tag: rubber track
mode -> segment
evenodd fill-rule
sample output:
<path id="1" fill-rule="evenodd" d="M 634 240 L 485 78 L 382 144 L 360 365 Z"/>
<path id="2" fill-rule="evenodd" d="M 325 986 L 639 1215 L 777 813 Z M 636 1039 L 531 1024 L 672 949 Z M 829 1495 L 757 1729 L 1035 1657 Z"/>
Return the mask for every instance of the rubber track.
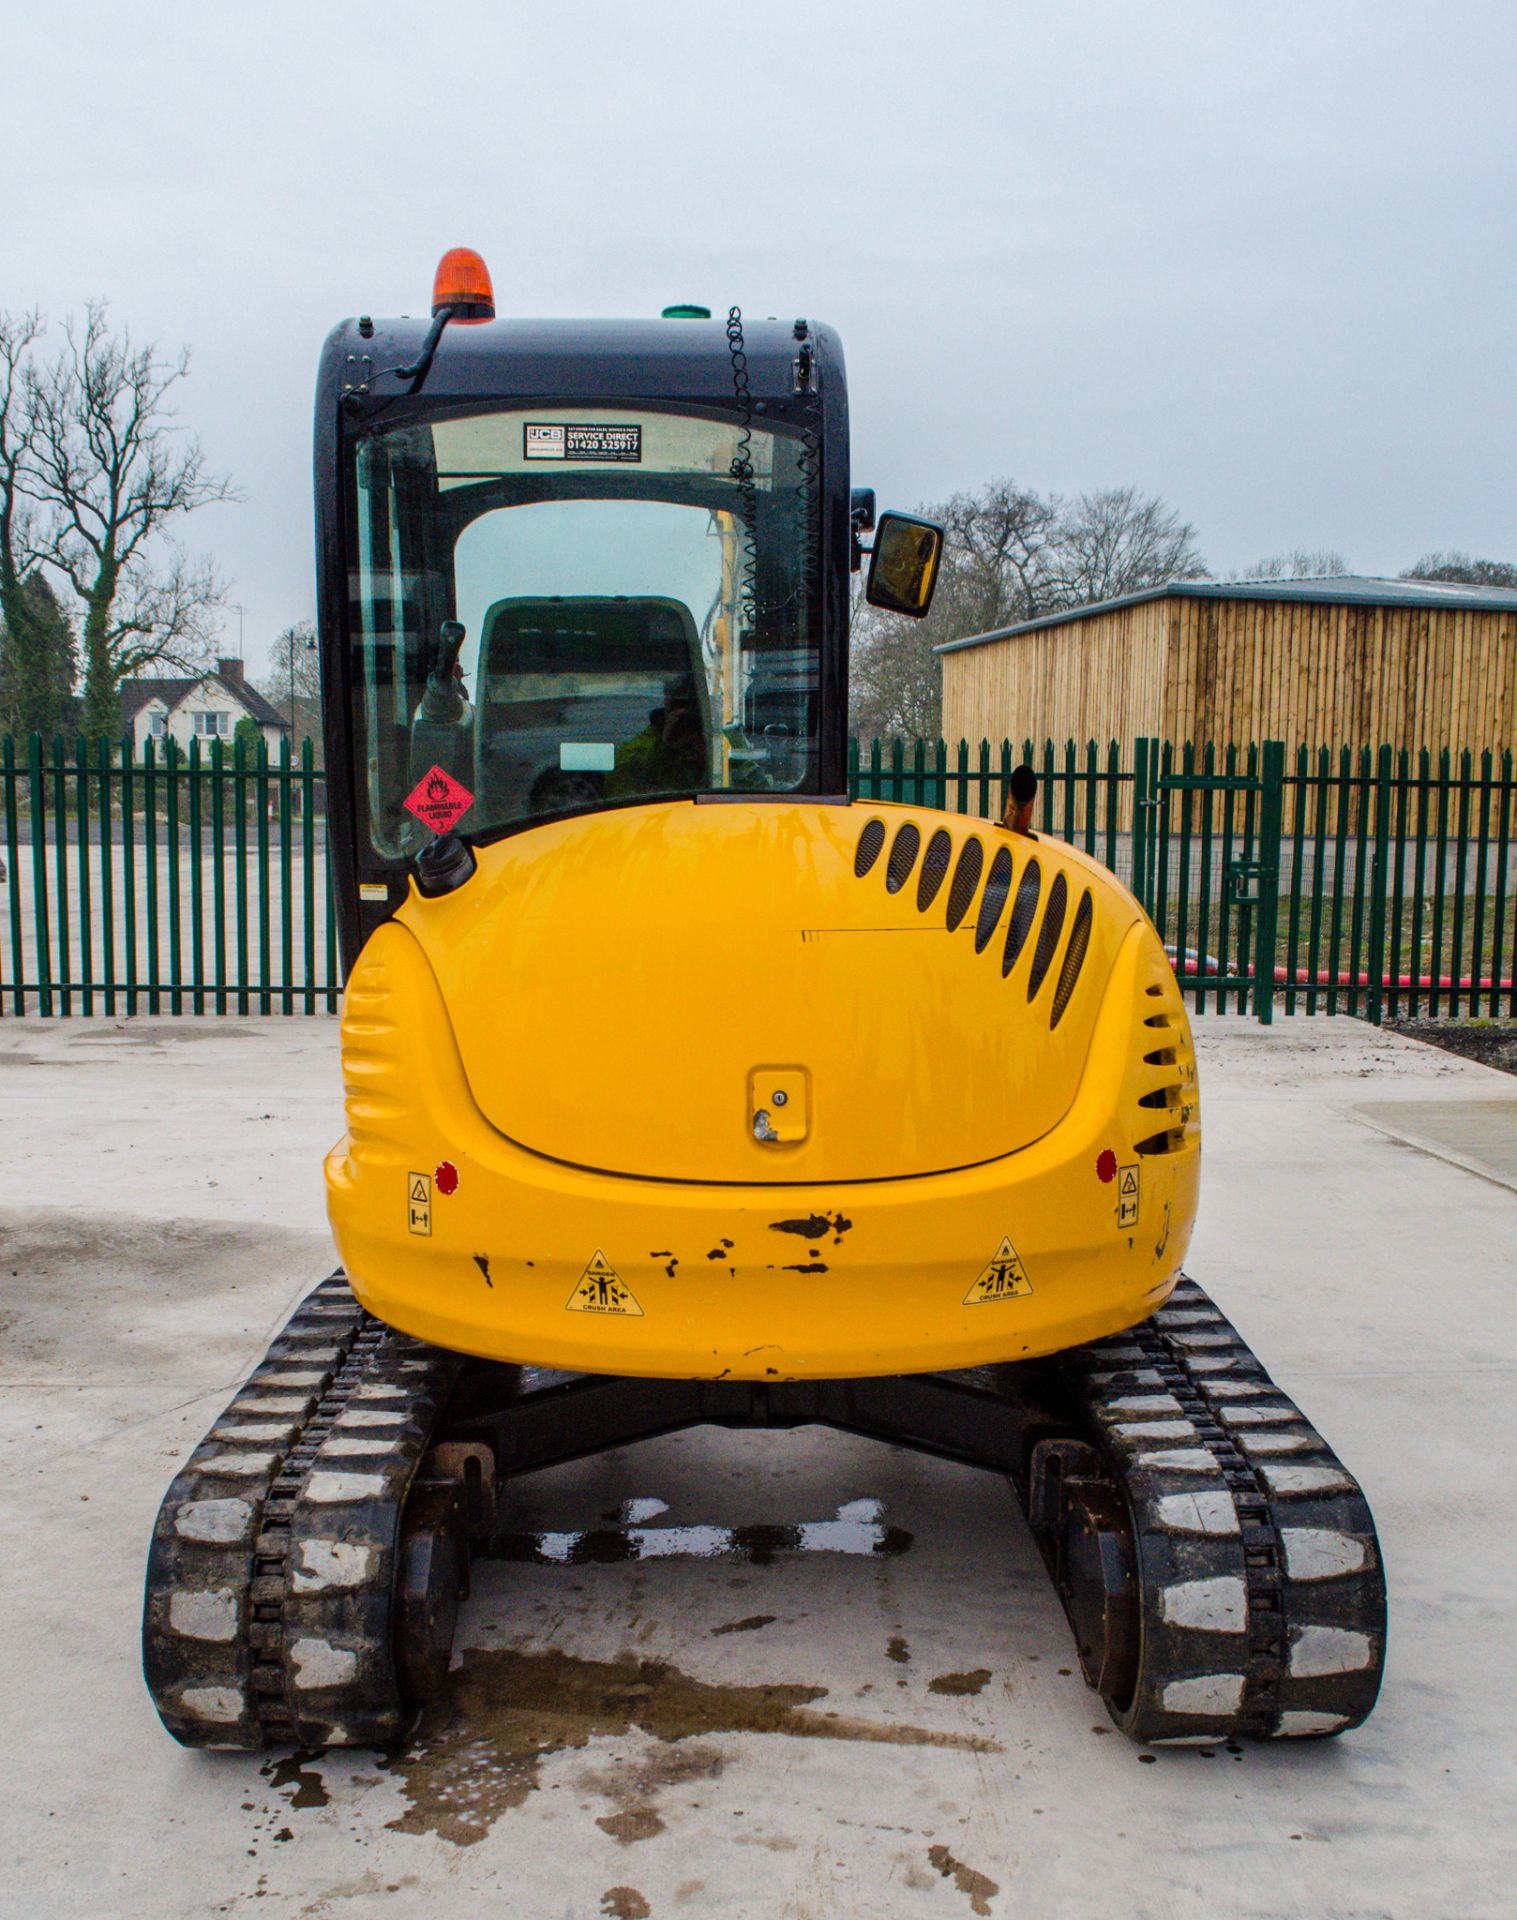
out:
<path id="1" fill-rule="evenodd" d="M 1384 1575 L 1373 1520 L 1360 1486 L 1294 1403 L 1276 1387 L 1239 1335 L 1201 1288 L 1184 1275 L 1166 1306 L 1140 1327 L 1060 1357 L 1060 1371 L 1129 1501 L 1137 1549 L 1141 1640 L 1137 1682 L 1131 1700 L 1106 1703 L 1118 1724 L 1137 1740 L 1222 1741 L 1236 1736 L 1291 1737 L 1330 1735 L 1361 1724 L 1374 1706 L 1383 1670 L 1386 1616 Z"/>
<path id="2" fill-rule="evenodd" d="M 391 1611 L 400 1520 L 405 1499 L 462 1360 L 393 1332 L 361 1311 L 340 1271 L 309 1294 L 172 1484 L 159 1511 L 150 1550 L 143 1627 L 145 1676 L 164 1725 L 186 1746 L 240 1748 L 391 1743 L 403 1737 L 414 1714 L 400 1695 L 391 1648 Z"/>

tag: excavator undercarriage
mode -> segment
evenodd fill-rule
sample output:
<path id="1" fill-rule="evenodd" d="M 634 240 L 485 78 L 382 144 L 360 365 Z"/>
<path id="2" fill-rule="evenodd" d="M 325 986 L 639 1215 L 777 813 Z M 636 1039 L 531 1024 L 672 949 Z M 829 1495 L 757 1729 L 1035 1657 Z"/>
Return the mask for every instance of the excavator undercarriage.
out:
<path id="1" fill-rule="evenodd" d="M 1066 1611 L 1085 1675 L 1119 1727 L 1137 1741 L 1328 1735 L 1359 1724 L 1374 1706 L 1383 1661 L 1386 1594 L 1373 1521 L 1356 1482 L 1200 1288 L 1187 1278 L 1150 1322 L 1051 1359 L 955 1372 L 814 1382 L 676 1381 L 570 1374 L 469 1360 L 397 1334 L 361 1311 L 339 1271 L 309 1295 L 169 1490 L 154 1530 L 144 1628 L 146 1674 L 164 1723 L 185 1745 L 232 1748 L 398 1743 L 444 1682 L 472 1547 L 487 1548 L 515 1476 L 678 1428 L 829 1426 L 1004 1474 L 1015 1491 Z"/>

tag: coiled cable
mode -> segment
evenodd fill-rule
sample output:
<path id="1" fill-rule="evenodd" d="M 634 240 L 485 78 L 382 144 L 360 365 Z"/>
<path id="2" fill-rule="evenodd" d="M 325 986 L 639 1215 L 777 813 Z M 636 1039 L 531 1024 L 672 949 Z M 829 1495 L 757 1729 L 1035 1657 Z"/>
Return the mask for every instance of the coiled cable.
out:
<path id="1" fill-rule="evenodd" d="M 757 498 L 752 457 L 752 407 L 741 308 L 733 304 L 727 317 L 726 332 L 740 422 L 737 449 L 728 469 L 738 484 L 743 524 L 739 540 L 740 563 L 738 589 L 739 621 L 750 637 L 756 631 L 758 610 L 756 531 Z"/>

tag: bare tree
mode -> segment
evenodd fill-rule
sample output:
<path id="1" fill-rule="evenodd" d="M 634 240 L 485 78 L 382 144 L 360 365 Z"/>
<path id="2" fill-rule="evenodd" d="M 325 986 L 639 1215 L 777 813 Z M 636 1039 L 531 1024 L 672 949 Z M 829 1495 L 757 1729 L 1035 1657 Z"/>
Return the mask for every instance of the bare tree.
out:
<path id="1" fill-rule="evenodd" d="M 1055 540 L 1053 600 L 1061 610 L 1115 598 L 1171 581 L 1204 578 L 1209 574 L 1196 544 L 1195 530 L 1157 496 L 1147 496 L 1130 486 L 1083 494 L 1060 508 Z"/>
<path id="2" fill-rule="evenodd" d="M 13 636 L 22 629 L 25 614 L 19 603 L 20 585 L 29 564 L 30 507 L 24 484 L 25 467 L 31 450 L 33 426 L 26 400 L 26 377 L 29 355 L 42 330 L 40 316 L 34 312 L 20 315 L 0 314 L 0 612 Z"/>
<path id="3" fill-rule="evenodd" d="M 932 650 L 933 636 L 928 621 L 913 622 L 861 603 L 855 615 L 850 642 L 850 726 L 863 738 L 933 738 L 939 733 L 941 708 L 941 663 Z"/>
<path id="4" fill-rule="evenodd" d="M 191 562 L 171 537 L 180 520 L 202 506 L 237 498 L 228 480 L 208 472 L 200 444 L 177 427 L 168 397 L 188 372 L 188 351 L 168 362 L 154 346 L 136 347 L 128 332 L 111 333 L 103 303 L 90 302 L 82 329 L 66 323 L 63 347 L 49 363 L 28 365 L 24 398 L 31 435 L 20 482 L 33 507 L 33 538 L 38 557 L 66 580 L 83 606 L 84 726 L 91 735 L 115 732 L 120 680 L 158 662 L 187 670 L 205 658 L 211 638 L 211 616 L 226 591 L 209 561 Z"/>
<path id="5" fill-rule="evenodd" d="M 1475 558 L 1460 551 L 1440 552 L 1424 555 L 1416 565 L 1401 575 L 1401 579 L 1456 583 L 1477 586 L 1517 588 L 1517 564 Z"/>
<path id="6" fill-rule="evenodd" d="M 1251 581 L 1330 578 L 1347 575 L 1352 571 L 1348 559 L 1336 550 L 1299 548 L 1271 555 L 1255 562 L 1237 575 L 1238 580 Z"/>
<path id="7" fill-rule="evenodd" d="M 1060 502 L 1020 487 L 1008 478 L 991 481 L 977 493 L 956 493 L 940 512 L 948 535 L 944 582 L 939 591 L 948 591 L 939 612 L 956 633 L 989 631 L 1006 624 L 1037 617 L 1050 610 L 1053 561 L 1059 537 Z"/>
<path id="8" fill-rule="evenodd" d="M 36 565 L 32 503 L 25 482 L 36 430 L 27 398 L 30 357 L 43 329 L 39 314 L 33 312 L 15 316 L 0 314 L 0 726 L 15 733 L 52 733 L 64 723 L 70 702 L 75 662 L 72 628 Z"/>
<path id="9" fill-rule="evenodd" d="M 984 633 L 1158 585 L 1170 579 L 1207 577 L 1193 529 L 1159 499 L 1129 488 L 1084 494 L 1070 500 L 1038 494 L 1006 478 L 921 511 L 946 526 L 946 547 L 937 591 L 929 618 L 915 622 L 862 605 L 856 610 L 851 645 L 851 725 L 862 736 L 936 737 L 941 722 L 941 662 L 932 649 L 942 642 Z"/>

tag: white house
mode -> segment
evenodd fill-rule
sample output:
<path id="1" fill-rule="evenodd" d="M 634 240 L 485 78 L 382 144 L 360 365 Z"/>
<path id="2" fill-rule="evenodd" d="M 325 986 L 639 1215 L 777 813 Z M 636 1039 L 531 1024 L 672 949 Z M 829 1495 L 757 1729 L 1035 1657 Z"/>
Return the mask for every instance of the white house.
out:
<path id="1" fill-rule="evenodd" d="M 146 740 L 171 740 L 186 750 L 192 739 L 199 737 L 203 751 L 218 737 L 229 751 L 239 721 L 247 717 L 256 723 L 271 753 L 277 752 L 281 738 L 290 734 L 290 720 L 245 681 L 243 660 L 222 657 L 214 669 L 196 677 L 127 679 L 119 687 L 124 731 L 129 732 L 134 751 L 139 754 Z"/>

